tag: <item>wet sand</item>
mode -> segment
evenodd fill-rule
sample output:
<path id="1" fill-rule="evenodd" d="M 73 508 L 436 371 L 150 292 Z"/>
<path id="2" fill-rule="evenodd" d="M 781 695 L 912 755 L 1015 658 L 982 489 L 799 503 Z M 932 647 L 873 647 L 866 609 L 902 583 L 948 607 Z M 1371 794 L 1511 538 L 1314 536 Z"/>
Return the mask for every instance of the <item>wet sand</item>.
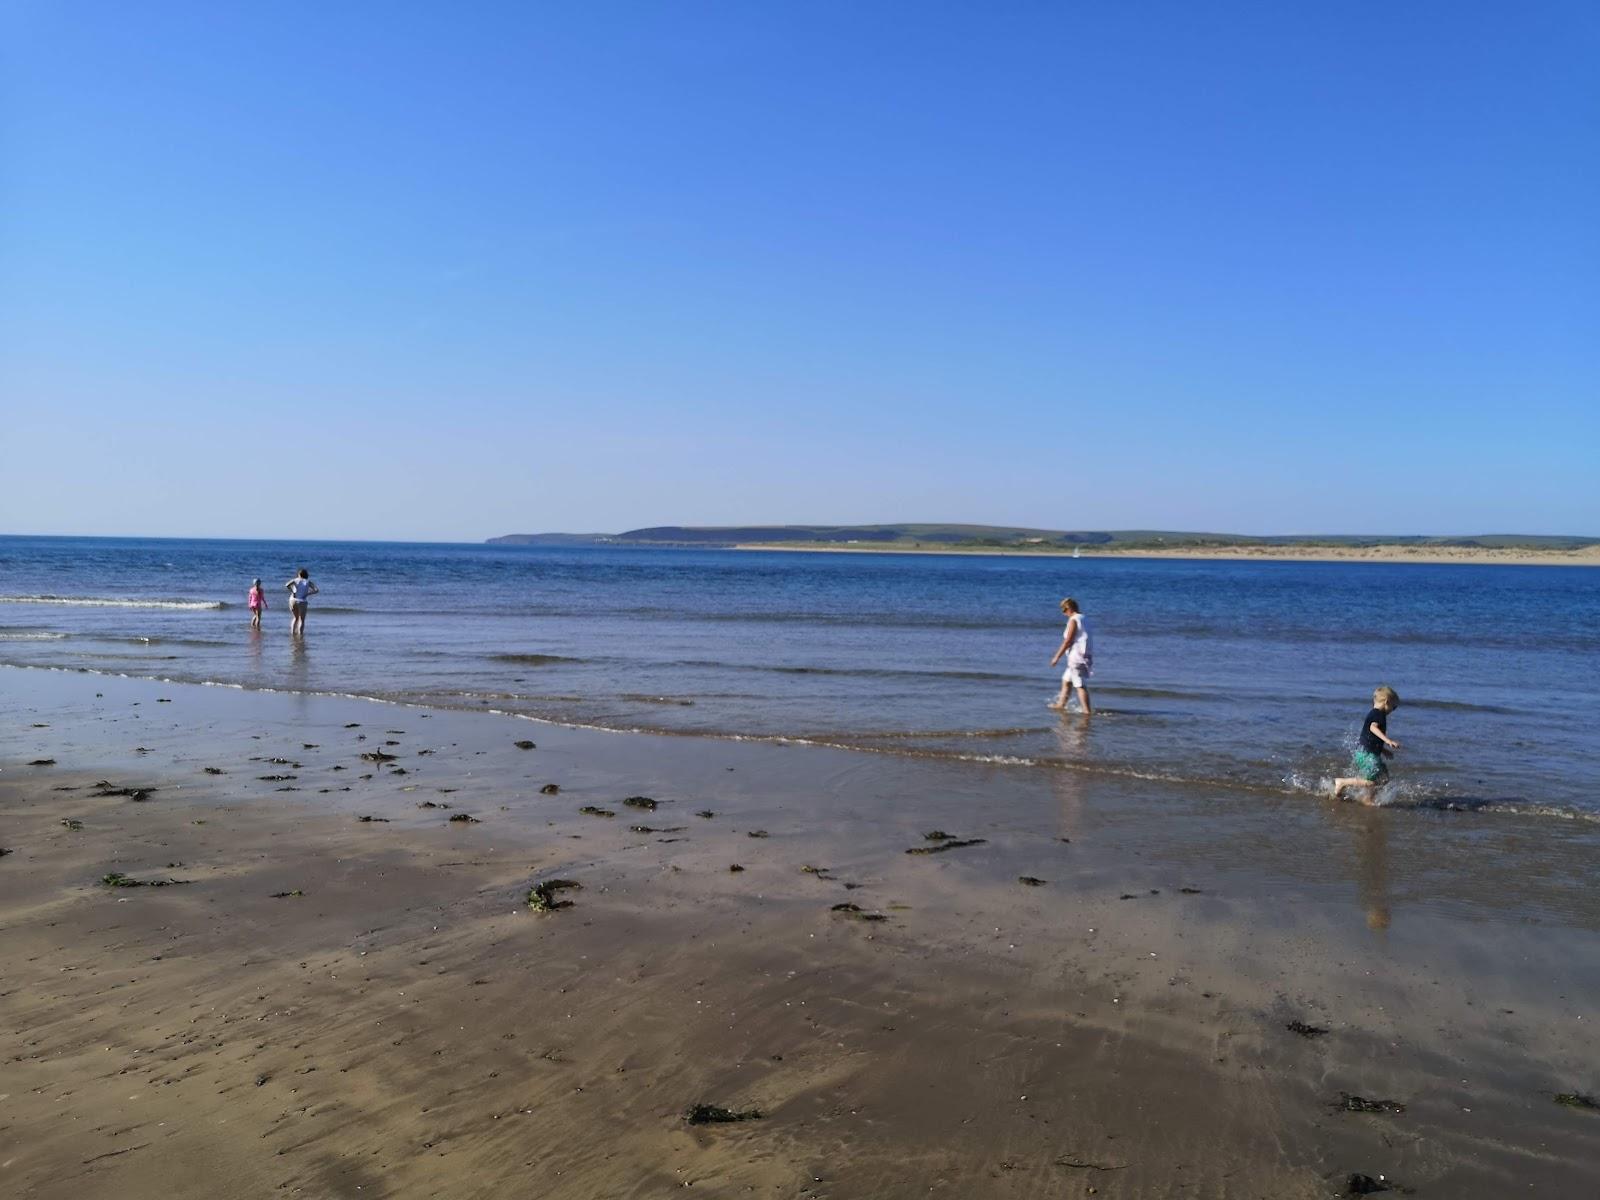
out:
<path id="1" fill-rule="evenodd" d="M 1557 1093 L 1600 1091 L 1593 826 L 1532 818 L 1387 811 L 1042 772 L 765 744 L 606 734 L 492 716 L 41 671 L 0 672 L 0 1028 L 0 1187 L 18 1197 L 269 1195 L 645 1197 L 688 1186 L 713 1196 L 1319 1197 L 1345 1195 L 1353 1172 L 1445 1197 L 1592 1196 L 1600 1183 L 1600 1114 L 1556 1104 Z M 528 888 L 552 877 L 580 882 L 551 913 L 528 909 Z M 762 1115 L 733 1124 L 688 1125 L 695 1103 Z M 1344 1094 L 1404 1104 L 1404 1112 L 1344 1112 Z M 931 830 L 982 843 L 927 855 Z M 177 886 L 106 887 L 108 873 Z"/>

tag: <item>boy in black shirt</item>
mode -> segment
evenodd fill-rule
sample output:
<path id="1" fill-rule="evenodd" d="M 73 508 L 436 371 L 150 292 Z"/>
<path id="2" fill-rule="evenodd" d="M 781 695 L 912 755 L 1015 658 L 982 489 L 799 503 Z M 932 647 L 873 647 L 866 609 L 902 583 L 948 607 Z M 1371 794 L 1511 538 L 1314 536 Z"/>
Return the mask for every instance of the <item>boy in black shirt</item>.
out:
<path id="1" fill-rule="evenodd" d="M 1376 788 L 1387 780 L 1389 770 L 1383 758 L 1399 748 L 1400 743 L 1388 737 L 1386 727 L 1388 714 L 1399 706 L 1399 695 L 1389 686 L 1380 686 L 1373 694 L 1373 706 L 1362 721 L 1357 747 L 1352 758 L 1353 777 L 1341 778 L 1333 780 L 1332 797 L 1338 799 L 1346 788 L 1362 789 L 1362 802 L 1370 805 Z"/>

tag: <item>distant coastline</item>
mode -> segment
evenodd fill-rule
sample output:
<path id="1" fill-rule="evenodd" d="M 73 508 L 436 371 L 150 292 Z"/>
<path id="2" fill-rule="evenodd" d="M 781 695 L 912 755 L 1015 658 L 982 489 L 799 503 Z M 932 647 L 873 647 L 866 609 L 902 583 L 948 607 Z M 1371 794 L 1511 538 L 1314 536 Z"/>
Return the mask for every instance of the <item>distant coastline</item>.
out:
<path id="1" fill-rule="evenodd" d="M 879 525 L 695 526 L 656 526 L 609 534 L 544 533 L 507 535 L 488 539 L 489 544 L 557 547 L 680 548 L 846 553 L 937 554 L 1073 557 L 1100 556 L 1232 560 L 1365 561 L 1523 565 L 1600 566 L 1600 538 L 1518 534 L 1488 534 L 1468 536 L 1300 535 L 1249 536 L 1240 534 L 1152 530 L 1071 531 L 979 525 L 903 523 Z"/>

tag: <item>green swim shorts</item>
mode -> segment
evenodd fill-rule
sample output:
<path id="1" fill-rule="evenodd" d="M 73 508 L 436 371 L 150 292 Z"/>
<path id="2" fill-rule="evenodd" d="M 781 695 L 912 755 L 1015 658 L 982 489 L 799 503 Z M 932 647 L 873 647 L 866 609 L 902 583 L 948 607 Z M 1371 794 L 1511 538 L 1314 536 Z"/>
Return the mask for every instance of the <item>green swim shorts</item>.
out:
<path id="1" fill-rule="evenodd" d="M 1365 749 L 1357 749 L 1352 756 L 1352 772 L 1369 783 L 1381 783 L 1388 778 L 1388 768 L 1381 756 Z"/>

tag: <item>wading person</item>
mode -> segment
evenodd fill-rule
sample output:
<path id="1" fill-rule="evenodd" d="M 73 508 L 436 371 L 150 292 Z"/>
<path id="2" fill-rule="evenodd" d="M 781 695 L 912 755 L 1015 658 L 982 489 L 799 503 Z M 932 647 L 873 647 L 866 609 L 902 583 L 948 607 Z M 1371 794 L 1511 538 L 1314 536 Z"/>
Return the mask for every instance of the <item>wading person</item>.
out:
<path id="1" fill-rule="evenodd" d="M 1082 712 L 1086 715 L 1093 713 L 1086 682 L 1092 673 L 1093 658 L 1089 630 L 1076 600 L 1070 597 L 1061 602 L 1060 609 L 1068 619 L 1061 644 L 1050 661 L 1052 669 L 1065 656 L 1067 661 L 1058 696 L 1048 704 L 1052 710 L 1066 711 L 1070 691 L 1075 689 Z"/>
<path id="2" fill-rule="evenodd" d="M 301 635 L 304 631 L 309 596 L 317 594 L 319 590 L 316 584 L 310 580 L 307 569 L 301 568 L 296 576 L 290 579 L 285 586 L 290 598 L 291 620 L 291 635 Z"/>

